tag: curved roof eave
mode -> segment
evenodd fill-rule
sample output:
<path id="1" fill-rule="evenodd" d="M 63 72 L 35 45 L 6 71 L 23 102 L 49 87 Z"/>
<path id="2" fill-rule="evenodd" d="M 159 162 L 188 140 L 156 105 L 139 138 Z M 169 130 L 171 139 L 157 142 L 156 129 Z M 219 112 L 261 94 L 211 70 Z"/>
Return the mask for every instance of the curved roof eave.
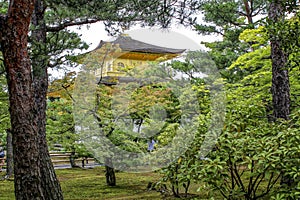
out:
<path id="1" fill-rule="evenodd" d="M 178 49 L 163 47 L 155 45 L 150 44 L 136 40 L 135 40 L 128 36 L 123 36 L 121 35 L 115 40 L 111 42 L 106 42 L 101 40 L 99 44 L 93 51 L 99 49 L 105 45 L 106 44 L 110 44 L 119 45 L 120 49 L 124 51 L 136 52 L 145 53 L 150 53 L 169 54 L 179 54 L 183 53 L 186 49 Z"/>

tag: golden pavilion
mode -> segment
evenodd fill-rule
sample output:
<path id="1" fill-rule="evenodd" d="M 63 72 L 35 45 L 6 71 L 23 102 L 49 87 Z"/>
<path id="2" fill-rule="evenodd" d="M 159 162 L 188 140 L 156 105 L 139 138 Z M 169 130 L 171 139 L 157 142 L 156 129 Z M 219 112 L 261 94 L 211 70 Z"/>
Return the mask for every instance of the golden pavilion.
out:
<path id="1" fill-rule="evenodd" d="M 182 54 L 186 49 L 177 49 L 158 46 L 150 44 L 140 41 L 133 39 L 129 35 L 122 34 L 113 41 L 109 42 L 103 41 L 101 40 L 98 46 L 88 54 L 95 53 L 99 62 L 101 63 L 100 66 L 95 69 L 95 76 L 101 79 L 101 82 L 105 84 L 115 84 L 117 81 L 126 80 L 126 73 L 127 71 L 139 66 L 145 66 L 149 64 L 149 62 L 161 62 L 169 60 L 174 58 Z"/>

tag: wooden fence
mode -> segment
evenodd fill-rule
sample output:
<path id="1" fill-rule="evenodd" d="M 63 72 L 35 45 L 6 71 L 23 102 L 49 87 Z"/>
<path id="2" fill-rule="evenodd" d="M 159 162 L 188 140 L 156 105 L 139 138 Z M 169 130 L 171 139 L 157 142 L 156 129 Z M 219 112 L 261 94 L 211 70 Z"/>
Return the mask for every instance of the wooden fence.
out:
<path id="1" fill-rule="evenodd" d="M 54 166 L 54 167 L 59 168 L 59 167 L 63 168 L 76 167 L 83 167 L 81 168 L 88 167 L 93 167 L 97 164 L 94 158 L 88 157 L 81 157 L 71 152 L 60 152 L 62 151 L 57 152 L 51 151 L 50 154 L 51 159 Z M 5 169 L 6 167 L 6 157 L 2 158 L 0 158 L 0 169 Z"/>
<path id="2" fill-rule="evenodd" d="M 6 168 L 6 164 L 5 160 L 6 162 L 6 157 L 2 158 L 0 158 L 0 169 L 5 169 Z"/>
<path id="3" fill-rule="evenodd" d="M 51 159 L 54 166 L 55 167 L 65 166 L 74 167 L 76 166 L 81 167 L 92 167 L 96 165 L 96 162 L 94 158 L 88 157 L 81 157 L 71 152 L 63 152 L 59 151 L 57 152 L 51 151 L 50 154 Z"/>

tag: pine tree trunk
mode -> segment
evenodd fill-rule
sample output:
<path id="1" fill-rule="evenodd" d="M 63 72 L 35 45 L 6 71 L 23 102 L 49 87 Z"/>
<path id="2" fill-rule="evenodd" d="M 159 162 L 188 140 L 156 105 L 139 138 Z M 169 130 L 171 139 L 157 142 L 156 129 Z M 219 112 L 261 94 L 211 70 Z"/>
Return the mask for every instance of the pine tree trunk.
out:
<path id="1" fill-rule="evenodd" d="M 32 86 L 31 65 L 27 47 L 28 35 L 31 16 L 34 8 L 34 0 L 15 0 L 10 2 L 7 18 L 1 18 L 1 36 L 0 34 L 2 52 L 4 57 L 4 62 L 6 69 L 9 93 L 10 110 L 11 124 L 12 130 L 14 169 L 14 173 L 15 195 L 17 200 L 38 200 L 44 199 L 41 184 L 40 162 L 39 157 L 38 136 L 38 128 L 35 122 L 35 115 L 37 112 L 34 105 L 34 99 Z"/>
<path id="2" fill-rule="evenodd" d="M 48 149 L 46 137 L 46 113 L 47 101 L 48 79 L 48 71 L 47 73 L 48 59 L 46 49 L 46 28 L 44 20 L 44 13 L 45 9 L 42 0 L 36 0 L 35 7 L 32 19 L 32 24 L 34 25 L 34 29 L 31 36 L 33 43 L 33 48 L 36 48 L 38 50 L 38 54 L 32 56 L 33 78 L 33 82 L 35 105 L 37 111 L 39 112 L 35 115 L 38 126 L 38 136 L 40 154 L 39 154 L 41 165 L 40 165 L 43 194 L 47 200 L 58 200 L 63 199 L 62 191 L 54 169 Z"/>
<path id="3" fill-rule="evenodd" d="M 110 158 L 106 158 L 105 161 L 105 167 L 106 171 L 105 174 L 106 178 L 106 182 L 108 186 L 116 186 L 116 180 L 114 168 L 112 166 L 112 162 Z"/>
<path id="4" fill-rule="evenodd" d="M 273 110 L 274 122 L 278 119 L 282 119 L 287 120 L 289 119 L 290 109 L 290 90 L 288 68 L 287 64 L 288 58 L 288 54 L 284 52 L 281 41 L 277 34 L 270 35 L 271 49 L 272 71 L 272 88 L 271 86 L 272 94 Z M 269 11 L 268 15 L 271 22 L 275 24 L 278 23 L 283 22 L 284 18 L 284 0 L 275 0 L 270 3 Z M 290 176 L 284 175 L 281 180 L 281 184 L 287 185 L 291 186 L 294 181 Z"/>
<path id="5" fill-rule="evenodd" d="M 286 64 L 287 64 L 288 56 L 284 51 L 280 40 L 276 34 L 271 35 L 271 49 L 272 71 L 272 89 L 273 113 L 275 120 L 281 118 L 286 120 L 289 119 L 290 109 L 290 90 L 288 70 Z M 274 1 L 270 4 L 269 13 L 269 19 L 274 23 L 278 23 L 284 21 L 284 8 L 282 0 Z"/>
<path id="6" fill-rule="evenodd" d="M 6 177 L 4 178 L 10 178 L 13 174 L 13 153 L 12 138 L 12 134 L 10 129 L 8 129 L 7 132 L 7 151 L 6 160 L 7 164 L 6 171 Z"/>

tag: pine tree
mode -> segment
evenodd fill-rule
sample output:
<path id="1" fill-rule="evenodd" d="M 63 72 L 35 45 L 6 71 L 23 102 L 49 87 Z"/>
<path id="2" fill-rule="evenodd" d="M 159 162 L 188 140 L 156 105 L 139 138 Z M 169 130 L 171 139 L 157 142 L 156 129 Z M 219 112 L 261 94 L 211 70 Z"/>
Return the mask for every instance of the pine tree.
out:
<path id="1" fill-rule="evenodd" d="M 40 168 L 39 167 L 40 162 L 38 158 L 39 157 L 38 142 L 38 127 L 36 123 L 34 123 L 34 115 L 37 111 L 34 105 L 34 100 L 32 84 L 30 56 L 27 49 L 29 28 L 31 18 L 34 8 L 34 0 L 25 1 L 23 0 L 17 0 L 9 3 L 7 14 L 1 16 L 0 21 L 1 29 L 0 33 L 1 37 L 1 46 L 8 79 L 8 83 L 10 107 L 10 112 L 13 138 L 14 158 L 14 173 L 15 191 L 16 199 L 43 199 L 44 195 L 41 186 Z"/>

